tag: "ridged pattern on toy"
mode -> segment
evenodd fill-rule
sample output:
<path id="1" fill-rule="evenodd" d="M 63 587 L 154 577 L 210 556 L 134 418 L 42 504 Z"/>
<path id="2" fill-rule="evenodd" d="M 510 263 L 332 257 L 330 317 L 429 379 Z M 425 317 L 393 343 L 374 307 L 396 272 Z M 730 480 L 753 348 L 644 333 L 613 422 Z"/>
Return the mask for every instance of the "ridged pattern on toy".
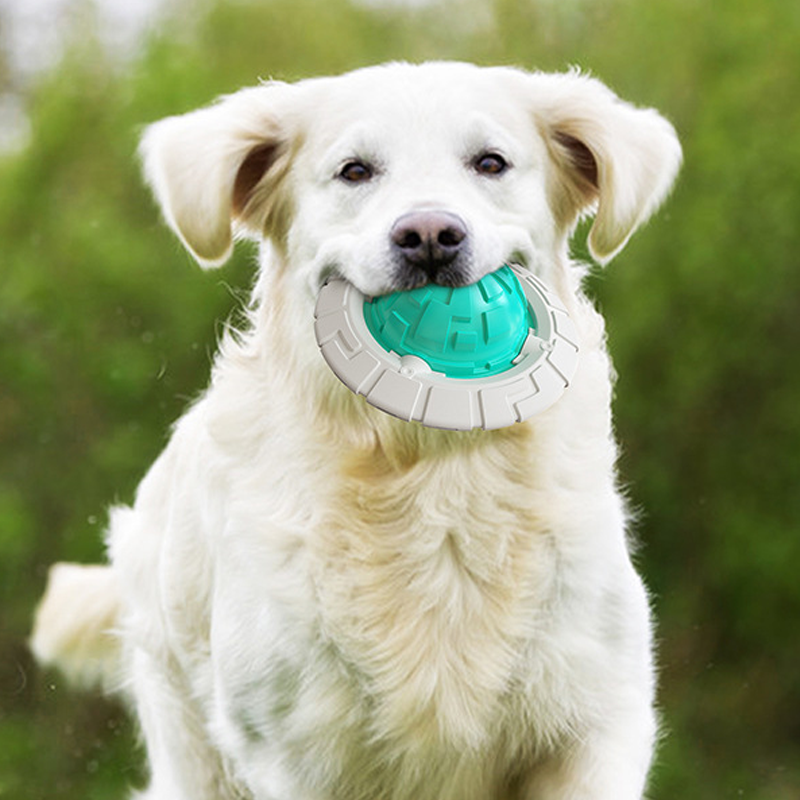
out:
<path id="1" fill-rule="evenodd" d="M 519 354 L 531 328 L 536 328 L 524 292 L 515 274 L 507 265 L 474 284 L 456 288 L 430 284 L 409 291 L 395 292 L 364 303 L 364 316 L 369 331 L 382 347 L 401 356 L 414 355 L 424 360 L 432 370 L 454 378 L 471 378 L 495 375 L 510 369 Z"/>
<path id="2" fill-rule="evenodd" d="M 521 422 L 545 410 L 557 401 L 567 387 L 577 367 L 579 346 L 576 329 L 560 301 L 540 280 L 517 265 L 509 265 L 518 277 L 537 323 L 537 330 L 529 335 L 516 364 L 506 371 L 490 377 L 466 379 L 452 378 L 432 371 L 424 361 L 412 355 L 400 357 L 383 349 L 369 332 L 363 313 L 364 296 L 349 282 L 339 279 L 330 280 L 320 292 L 315 312 L 315 334 L 324 359 L 337 377 L 352 391 L 363 396 L 373 406 L 406 421 L 417 421 L 430 427 L 452 430 L 495 429 Z"/>

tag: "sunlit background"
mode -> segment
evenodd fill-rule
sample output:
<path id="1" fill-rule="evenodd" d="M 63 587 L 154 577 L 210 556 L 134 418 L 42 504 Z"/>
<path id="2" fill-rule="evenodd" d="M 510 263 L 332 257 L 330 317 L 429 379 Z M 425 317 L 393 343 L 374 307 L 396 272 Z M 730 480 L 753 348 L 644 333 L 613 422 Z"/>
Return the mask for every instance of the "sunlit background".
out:
<path id="1" fill-rule="evenodd" d="M 134 729 L 114 703 L 68 690 L 58 675 L 36 670 L 24 643 L 48 565 L 55 560 L 99 561 L 108 504 L 129 500 L 141 475 L 164 444 L 170 424 L 205 384 L 219 326 L 240 306 L 252 278 L 253 250 L 243 245 L 228 268 L 201 274 L 165 229 L 139 178 L 135 155 L 138 130 L 148 121 L 206 103 L 217 95 L 267 77 L 291 79 L 392 59 L 453 58 L 553 70 L 577 64 L 599 76 L 628 100 L 657 107 L 676 124 L 685 148 L 685 167 L 674 195 L 660 214 L 607 270 L 595 272 L 587 285 L 609 320 L 610 345 L 620 375 L 616 408 L 622 475 L 638 514 L 639 565 L 651 588 L 657 616 L 665 735 L 651 789 L 652 800 L 796 800 L 800 795 L 800 108 L 800 4 L 795 0 L 444 0 L 391 3 L 378 0 L 0 0 L 0 799 L 112 800 L 144 780 Z M 575 254 L 584 258 L 583 231 L 576 237 Z"/>

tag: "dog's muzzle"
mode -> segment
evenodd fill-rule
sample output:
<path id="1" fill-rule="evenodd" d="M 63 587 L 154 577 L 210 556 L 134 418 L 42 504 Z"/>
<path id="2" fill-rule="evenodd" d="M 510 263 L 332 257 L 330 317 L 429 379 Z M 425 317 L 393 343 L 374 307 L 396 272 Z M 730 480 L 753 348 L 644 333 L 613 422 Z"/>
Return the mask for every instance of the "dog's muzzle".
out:
<path id="1" fill-rule="evenodd" d="M 427 209 L 410 212 L 398 218 L 390 231 L 390 246 L 396 266 L 395 286 L 399 289 L 410 289 L 429 283 L 447 286 L 462 286 L 468 283 L 469 271 L 470 239 L 466 224 L 458 215 L 442 210 Z"/>

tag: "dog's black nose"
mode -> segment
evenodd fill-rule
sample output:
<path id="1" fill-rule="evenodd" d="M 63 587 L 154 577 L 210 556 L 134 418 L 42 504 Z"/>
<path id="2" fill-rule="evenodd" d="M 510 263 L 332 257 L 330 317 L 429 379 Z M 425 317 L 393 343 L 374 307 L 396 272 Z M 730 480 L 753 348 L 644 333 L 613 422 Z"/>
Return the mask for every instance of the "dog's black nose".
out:
<path id="1" fill-rule="evenodd" d="M 405 266 L 413 272 L 422 272 L 431 282 L 437 282 L 444 272 L 448 274 L 453 270 L 446 270 L 466 248 L 468 233 L 465 223 L 459 216 L 449 212 L 434 210 L 424 210 L 408 213 L 398 218 L 393 227 L 390 234 L 393 249 L 401 258 Z M 451 282 L 453 277 L 449 277 L 446 282 Z"/>

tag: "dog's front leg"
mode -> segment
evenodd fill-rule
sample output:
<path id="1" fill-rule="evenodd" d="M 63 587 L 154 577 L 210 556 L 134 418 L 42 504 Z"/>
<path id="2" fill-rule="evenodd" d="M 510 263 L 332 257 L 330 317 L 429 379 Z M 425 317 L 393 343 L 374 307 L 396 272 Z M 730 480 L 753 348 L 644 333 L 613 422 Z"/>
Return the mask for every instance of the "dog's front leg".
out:
<path id="1" fill-rule="evenodd" d="M 522 795 L 523 800 L 642 800 L 656 736 L 656 726 L 654 713 L 649 708 L 623 716 L 599 729 L 589 733 L 585 738 L 540 767 L 527 784 Z"/>
<path id="2" fill-rule="evenodd" d="M 139 718 L 151 768 L 151 785 L 135 800 L 232 800 L 242 797 L 230 783 L 219 755 L 210 745 L 207 732 L 181 673 L 169 665 L 168 661 L 139 648 L 134 654 L 132 665 L 133 684 Z"/>

